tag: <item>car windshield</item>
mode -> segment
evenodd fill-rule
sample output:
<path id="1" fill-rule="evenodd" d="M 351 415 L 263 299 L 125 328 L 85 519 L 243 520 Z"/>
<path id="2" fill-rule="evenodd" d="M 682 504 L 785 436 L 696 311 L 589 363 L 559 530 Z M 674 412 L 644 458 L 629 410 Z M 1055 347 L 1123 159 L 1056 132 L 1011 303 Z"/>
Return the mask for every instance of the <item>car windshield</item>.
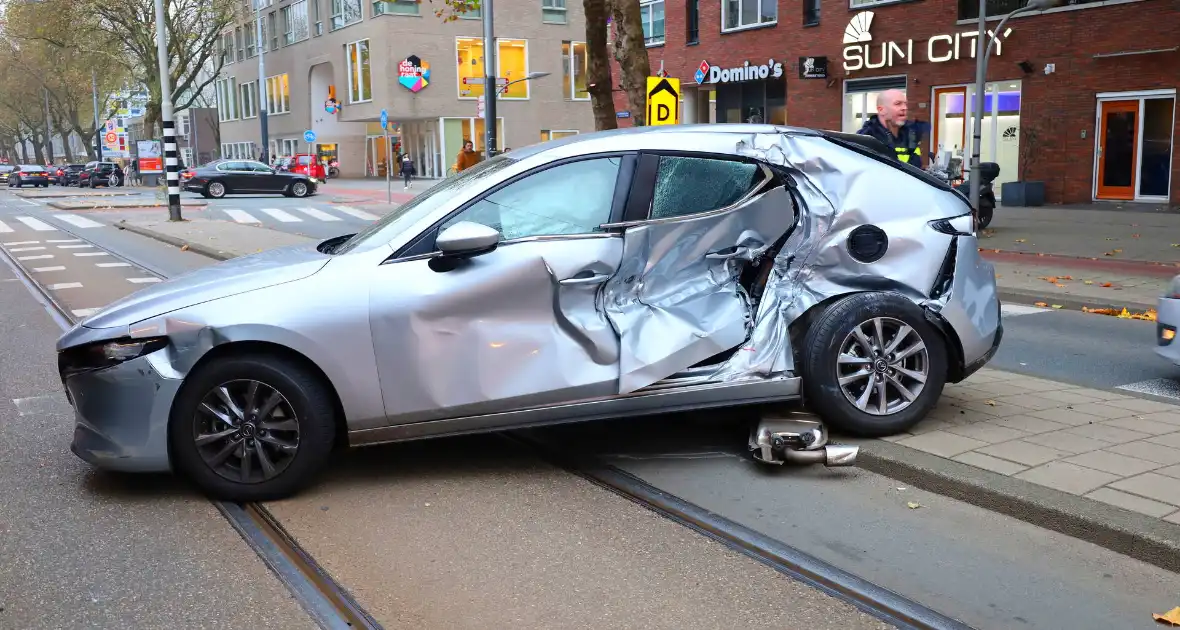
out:
<path id="1" fill-rule="evenodd" d="M 483 181 L 517 161 L 513 158 L 501 153 L 435 185 L 405 204 L 398 207 L 336 248 L 332 253 L 344 253 L 379 234 L 381 242 L 388 242 L 393 236 L 439 208 L 451 202 L 456 196 L 466 193 L 473 186 L 479 186 Z"/>
<path id="2" fill-rule="evenodd" d="M 44 171 L 45 169 L 44 167 L 36 166 L 26 165 L 21 167 L 21 170 L 25 172 L 33 172 Z"/>
<path id="3" fill-rule="evenodd" d="M 4 165 L 0 165 L 0 173 L 5 173 L 14 171 L 16 169 L 12 166 Z"/>

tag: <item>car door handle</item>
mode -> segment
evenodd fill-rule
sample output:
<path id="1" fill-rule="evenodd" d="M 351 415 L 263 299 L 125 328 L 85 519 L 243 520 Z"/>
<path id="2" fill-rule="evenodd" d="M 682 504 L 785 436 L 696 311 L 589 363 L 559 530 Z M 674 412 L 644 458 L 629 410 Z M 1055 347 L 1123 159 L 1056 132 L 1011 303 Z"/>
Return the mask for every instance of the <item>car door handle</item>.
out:
<path id="1" fill-rule="evenodd" d="M 736 247 L 727 252 L 724 250 L 706 254 L 705 258 L 711 260 L 725 260 L 734 258 L 745 254 L 748 252 L 748 248 L 744 247 Z"/>
<path id="2" fill-rule="evenodd" d="M 587 276 L 577 276 L 559 281 L 561 285 L 573 285 L 596 284 L 604 282 L 611 277 L 610 274 L 595 274 Z"/>

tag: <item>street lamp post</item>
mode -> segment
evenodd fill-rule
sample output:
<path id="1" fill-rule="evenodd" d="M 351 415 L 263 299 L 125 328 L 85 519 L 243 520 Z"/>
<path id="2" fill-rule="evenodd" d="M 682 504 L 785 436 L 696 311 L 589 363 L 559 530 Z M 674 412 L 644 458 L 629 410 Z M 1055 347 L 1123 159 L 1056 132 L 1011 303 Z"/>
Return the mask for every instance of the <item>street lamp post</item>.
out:
<path id="1" fill-rule="evenodd" d="M 976 56 L 975 99 L 970 170 L 969 197 L 971 206 L 978 212 L 980 206 L 981 176 L 980 160 L 983 111 L 985 107 L 986 75 L 990 53 L 996 40 L 988 35 L 986 10 L 987 0 L 979 0 L 978 33 L 976 39 Z M 995 32 L 998 37 L 1004 31 L 1004 27 L 1010 18 L 1022 13 L 1044 10 L 1059 5 L 1061 0 L 1029 0 L 1027 4 L 1009 13 L 1002 18 Z M 985 37 L 988 41 L 985 48 Z"/>
<path id="2" fill-rule="evenodd" d="M 177 143 L 171 89 L 170 68 L 167 46 L 166 24 L 163 0 L 155 0 L 155 17 L 157 53 L 159 69 L 161 118 L 164 135 L 165 172 L 166 176 L 169 213 L 169 221 L 182 221 L 177 154 Z"/>
<path id="3" fill-rule="evenodd" d="M 485 128 L 484 141 L 485 149 L 488 159 L 495 155 L 497 144 L 497 62 L 497 53 L 494 32 L 493 7 L 493 0 L 481 0 L 483 35 L 485 113 Z"/>
<path id="4" fill-rule="evenodd" d="M 265 46 L 263 30 L 262 0 L 255 0 L 257 17 L 256 24 L 256 50 L 258 57 L 258 79 L 257 83 L 258 99 L 258 114 L 260 125 L 261 155 L 263 163 L 269 164 L 269 136 L 267 107 L 268 109 L 264 55 Z"/>
<path id="5" fill-rule="evenodd" d="M 493 103 L 497 100 L 499 95 L 506 92 L 509 86 L 521 82 L 528 81 L 548 76 L 550 72 L 531 72 L 525 77 L 506 82 L 503 86 L 499 86 L 494 83 L 490 94 L 490 98 L 485 98 L 485 148 L 490 159 L 498 151 L 493 144 L 487 144 L 487 138 L 495 141 L 495 135 L 488 136 L 488 129 L 496 127 L 495 109 L 494 105 L 489 106 L 487 102 Z M 485 95 L 489 93 L 488 89 L 485 86 Z"/>

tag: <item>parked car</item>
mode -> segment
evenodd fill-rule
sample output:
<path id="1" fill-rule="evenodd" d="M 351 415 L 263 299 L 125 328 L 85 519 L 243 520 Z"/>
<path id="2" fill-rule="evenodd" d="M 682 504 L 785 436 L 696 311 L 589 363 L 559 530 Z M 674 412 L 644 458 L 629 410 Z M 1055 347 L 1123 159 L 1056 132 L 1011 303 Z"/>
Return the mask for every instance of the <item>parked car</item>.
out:
<path id="1" fill-rule="evenodd" d="M 77 186 L 82 187 L 96 188 L 101 185 L 115 188 L 124 184 L 124 172 L 119 164 L 112 162 L 93 161 L 86 164 L 77 176 Z"/>
<path id="2" fill-rule="evenodd" d="M 633 128 L 567 137 L 498 155 L 436 185 L 358 233 L 237 258 L 147 288 L 104 308 L 63 335 L 58 342 L 60 376 L 77 416 L 72 452 L 99 467 L 131 471 L 180 471 L 213 497 L 250 502 L 289 495 L 313 480 L 335 445 L 360 445 L 687 409 L 803 400 L 829 425 L 856 435 L 881 436 L 908 430 L 934 407 L 946 382 L 959 382 L 991 360 L 1003 336 L 993 267 L 980 256 L 970 207 L 962 195 L 923 171 L 876 153 L 855 136 L 787 127 L 729 124 Z M 795 443 L 765 442 L 765 449 L 785 448 L 800 460 L 838 465 L 854 447 L 828 447 L 805 436 Z"/>
<path id="3" fill-rule="evenodd" d="M 70 164 L 58 168 L 57 184 L 63 186 L 72 186 L 77 185 L 79 173 L 87 166 L 84 164 Z"/>
<path id="4" fill-rule="evenodd" d="M 230 194 L 280 194 L 291 197 L 306 197 L 314 194 L 320 180 L 303 174 L 280 171 L 261 162 L 248 160 L 218 160 L 192 170 L 189 176 L 181 176 L 183 190 L 200 193 L 207 198 L 221 198 Z"/>
<path id="5" fill-rule="evenodd" d="M 1173 279 L 1168 290 L 1159 300 L 1157 311 L 1157 346 L 1156 351 L 1159 355 L 1180 366 L 1180 342 L 1176 342 L 1177 330 L 1180 326 L 1180 275 L 1176 275 Z"/>
<path id="6" fill-rule="evenodd" d="M 315 159 L 315 157 L 309 154 L 298 154 L 288 157 L 282 158 L 278 166 L 278 170 L 307 175 L 320 181 L 325 181 L 328 176 L 324 166 Z"/>
<path id="7" fill-rule="evenodd" d="M 7 184 L 10 175 L 15 171 L 15 167 L 11 165 L 0 165 L 0 183 Z"/>
<path id="8" fill-rule="evenodd" d="M 34 165 L 19 165 L 16 170 L 9 174 L 8 181 L 8 187 L 22 187 L 26 185 L 31 185 L 35 187 L 48 187 L 49 183 L 49 175 L 47 170 L 44 166 Z"/>

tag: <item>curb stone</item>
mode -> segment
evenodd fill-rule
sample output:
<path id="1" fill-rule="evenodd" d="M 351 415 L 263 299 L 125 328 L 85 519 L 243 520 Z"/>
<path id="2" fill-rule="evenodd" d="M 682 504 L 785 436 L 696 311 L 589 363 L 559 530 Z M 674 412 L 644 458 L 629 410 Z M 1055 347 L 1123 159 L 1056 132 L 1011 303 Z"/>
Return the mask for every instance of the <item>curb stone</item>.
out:
<path id="1" fill-rule="evenodd" d="M 856 466 L 929 491 L 955 499 L 1097 545 L 1172 572 L 1180 572 L 1180 526 L 1155 518 L 1022 480 L 1013 478 L 886 441 L 869 439 L 842 439 L 841 442 L 862 447 Z"/>
<path id="2" fill-rule="evenodd" d="M 229 260 L 238 256 L 237 255 L 210 247 L 199 243 L 193 243 L 185 240 L 160 233 L 128 223 L 124 220 L 114 224 L 116 228 L 181 248 L 187 247 L 188 251 L 220 261 Z"/>
<path id="3" fill-rule="evenodd" d="M 1072 310 L 1081 311 L 1082 307 L 1092 309 L 1109 308 L 1120 311 L 1124 308 L 1132 312 L 1157 309 L 1158 304 L 1150 304 L 1134 301 L 1109 302 L 1104 300 L 1093 300 L 1083 299 L 1077 296 L 1059 295 L 999 287 L 997 292 L 1000 299 L 1003 303 L 1034 305 L 1038 302 L 1050 305 L 1061 305 L 1063 310 Z"/>

